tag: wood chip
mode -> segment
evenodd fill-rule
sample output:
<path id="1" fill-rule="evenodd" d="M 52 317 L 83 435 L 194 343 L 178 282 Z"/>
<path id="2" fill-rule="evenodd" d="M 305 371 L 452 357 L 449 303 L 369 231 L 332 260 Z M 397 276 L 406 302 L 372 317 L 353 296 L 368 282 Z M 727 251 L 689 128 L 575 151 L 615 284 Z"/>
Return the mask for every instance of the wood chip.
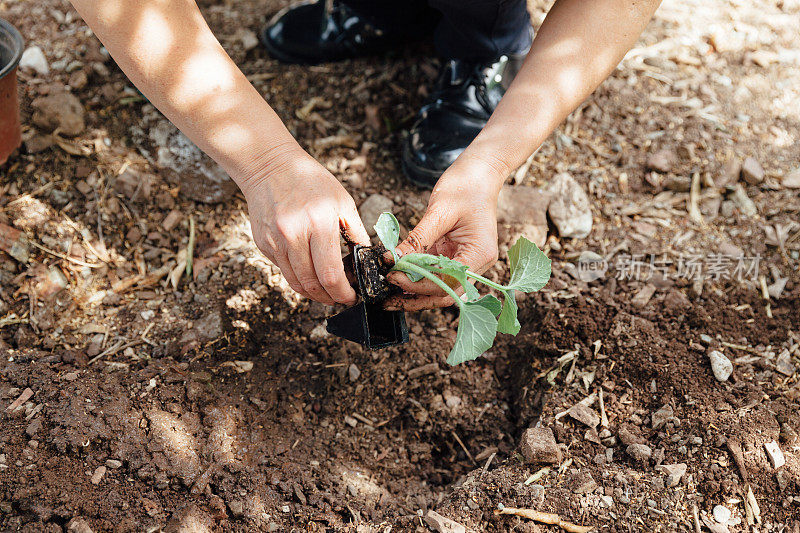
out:
<path id="1" fill-rule="evenodd" d="M 439 514 L 432 510 L 428 510 L 423 518 L 426 524 L 432 529 L 438 533 L 466 533 L 466 527 L 463 525 Z"/>
<path id="2" fill-rule="evenodd" d="M 430 363 L 412 369 L 408 371 L 406 375 L 410 379 L 415 379 L 422 376 L 436 373 L 439 369 L 438 363 Z"/>
<path id="3" fill-rule="evenodd" d="M 169 232 L 173 230 L 181 220 L 182 216 L 181 212 L 177 210 L 171 210 L 162 222 L 162 227 L 165 231 Z"/>
<path id="4" fill-rule="evenodd" d="M 10 413 L 14 412 L 18 409 L 34 395 L 33 389 L 26 388 L 15 401 L 10 404 L 5 411 Z"/>
<path id="5" fill-rule="evenodd" d="M 743 481 L 746 482 L 748 481 L 748 472 L 744 462 L 744 458 L 741 446 L 737 441 L 730 439 L 727 442 L 727 446 L 732 455 L 735 462 L 739 471 Z"/>

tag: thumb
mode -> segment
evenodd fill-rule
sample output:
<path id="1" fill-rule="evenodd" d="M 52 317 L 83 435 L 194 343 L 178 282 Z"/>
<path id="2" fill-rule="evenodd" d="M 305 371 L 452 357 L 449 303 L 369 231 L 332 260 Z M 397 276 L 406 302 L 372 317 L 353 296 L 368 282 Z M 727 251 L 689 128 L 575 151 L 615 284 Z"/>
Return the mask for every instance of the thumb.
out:
<path id="1" fill-rule="evenodd" d="M 424 252 L 440 238 L 451 230 L 454 224 L 449 215 L 436 209 L 428 209 L 416 227 L 411 230 L 406 238 L 397 248 L 397 251 L 400 256 L 410 253 L 420 253 Z"/>
<path id="2" fill-rule="evenodd" d="M 370 246 L 370 238 L 354 205 L 347 209 L 340 216 L 340 227 L 342 235 L 346 242 L 366 246 Z"/>

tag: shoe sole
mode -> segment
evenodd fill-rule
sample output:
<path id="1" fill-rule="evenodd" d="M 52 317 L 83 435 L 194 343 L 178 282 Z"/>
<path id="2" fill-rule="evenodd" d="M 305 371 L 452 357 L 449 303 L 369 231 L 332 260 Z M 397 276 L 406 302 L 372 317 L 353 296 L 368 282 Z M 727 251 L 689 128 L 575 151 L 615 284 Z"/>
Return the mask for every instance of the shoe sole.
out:
<path id="1" fill-rule="evenodd" d="M 407 136 L 404 136 L 402 141 L 401 165 L 403 173 L 409 182 L 417 186 L 426 189 L 433 189 L 435 184 L 444 172 L 429 169 L 421 166 L 413 162 L 408 144 L 406 141 Z"/>

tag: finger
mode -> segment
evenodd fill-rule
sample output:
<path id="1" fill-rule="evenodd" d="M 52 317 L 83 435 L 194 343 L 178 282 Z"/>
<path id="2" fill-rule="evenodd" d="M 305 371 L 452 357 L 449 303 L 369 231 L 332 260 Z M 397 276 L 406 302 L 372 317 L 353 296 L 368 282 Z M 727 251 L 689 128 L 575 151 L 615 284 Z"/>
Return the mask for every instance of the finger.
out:
<path id="1" fill-rule="evenodd" d="M 448 211 L 443 211 L 440 209 L 431 209 L 429 208 L 416 227 L 411 230 L 406 238 L 397 248 L 399 255 L 416 252 L 425 252 L 441 237 L 449 232 L 454 226 L 454 221 Z"/>
<path id="2" fill-rule="evenodd" d="M 359 215 L 354 203 L 350 203 L 343 211 L 345 212 L 340 217 L 340 227 L 342 235 L 348 244 L 353 243 L 368 246 L 370 245 L 370 238 Z"/>
<path id="3" fill-rule="evenodd" d="M 339 235 L 338 228 L 332 227 L 322 231 L 317 230 L 312 233 L 311 242 L 311 256 L 316 276 L 328 296 L 336 302 L 348 305 L 354 304 L 357 299 L 356 293 L 349 283 L 345 274 L 339 243 Z"/>
<path id="4" fill-rule="evenodd" d="M 310 298 L 309 294 L 304 289 L 298 280 L 285 256 L 283 258 L 271 261 L 280 269 L 282 275 L 291 288 L 296 292 L 305 298 Z"/>
<path id="5" fill-rule="evenodd" d="M 451 306 L 455 303 L 450 296 L 422 296 L 418 297 L 396 297 L 388 299 L 384 304 L 384 309 L 391 311 L 401 310 L 406 311 L 417 311 L 429 309 L 433 309 Z"/>
<path id="6" fill-rule="evenodd" d="M 311 299 L 327 305 L 334 305 L 334 301 L 331 297 L 324 289 L 318 279 L 312 260 L 308 242 L 304 244 L 298 243 L 290 247 L 287 254 L 289 263 L 299 283 Z"/>

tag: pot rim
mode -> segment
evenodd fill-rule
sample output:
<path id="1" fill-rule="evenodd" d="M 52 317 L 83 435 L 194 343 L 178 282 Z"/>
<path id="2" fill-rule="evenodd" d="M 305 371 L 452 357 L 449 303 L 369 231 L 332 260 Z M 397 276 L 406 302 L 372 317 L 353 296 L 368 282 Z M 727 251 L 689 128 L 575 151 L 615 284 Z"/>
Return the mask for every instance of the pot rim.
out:
<path id="1" fill-rule="evenodd" d="M 0 65 L 0 80 L 2 79 L 17 67 L 21 58 L 24 48 L 24 41 L 19 31 L 9 22 L 1 18 L 0 19 L 0 33 L 5 33 L 10 35 L 11 39 L 15 46 L 11 60 L 7 65 Z"/>

